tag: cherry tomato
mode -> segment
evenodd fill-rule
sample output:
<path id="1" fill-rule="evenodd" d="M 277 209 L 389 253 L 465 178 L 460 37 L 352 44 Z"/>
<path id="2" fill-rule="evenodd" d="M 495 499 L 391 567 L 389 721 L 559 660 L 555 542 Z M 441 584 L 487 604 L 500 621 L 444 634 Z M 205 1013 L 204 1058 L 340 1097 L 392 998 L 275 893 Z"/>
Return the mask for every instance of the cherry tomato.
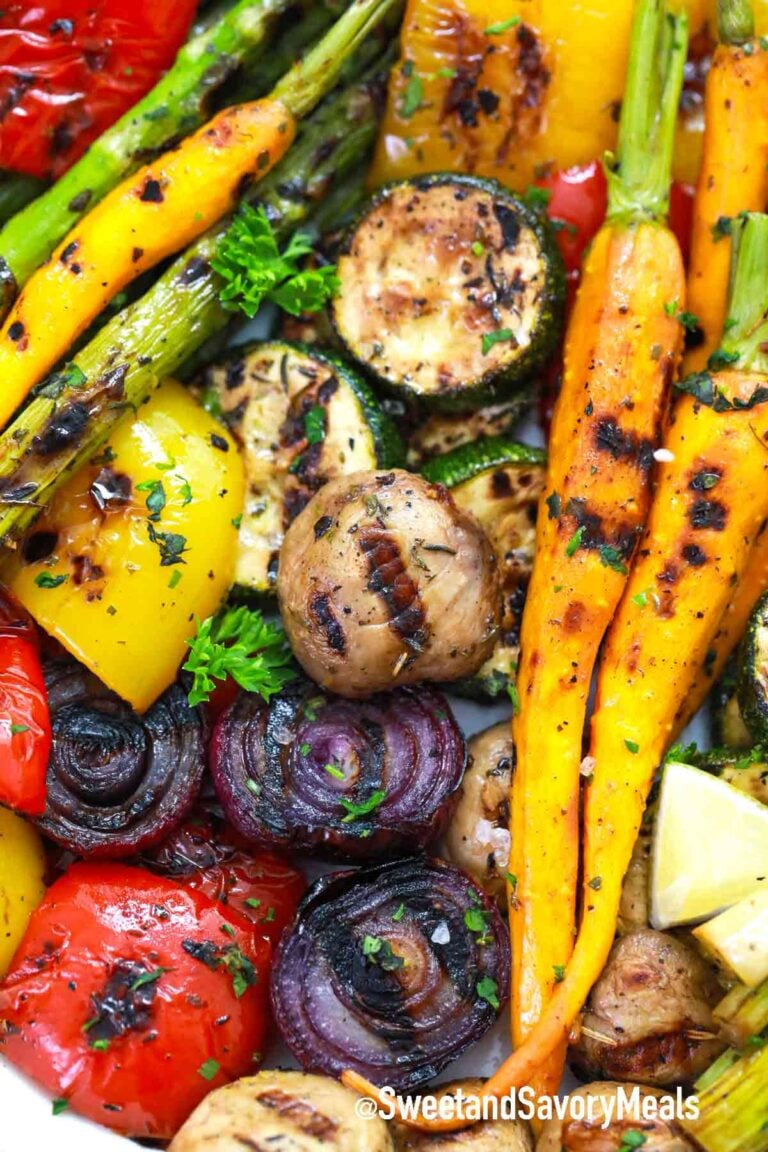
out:
<path id="1" fill-rule="evenodd" d="M 46 788 L 46 769 L 51 743 L 51 726 L 34 625 L 12 602 L 0 594 L 0 803 L 29 815 L 41 815 L 45 808 Z"/>
<path id="2" fill-rule="evenodd" d="M 547 190 L 549 194 L 547 213 L 557 229 L 557 239 L 570 279 L 573 274 L 579 275 L 585 250 L 604 221 L 607 201 L 607 184 L 602 164 L 597 160 L 589 164 L 564 170 L 556 170 L 539 182 L 539 186 Z"/>
<path id="3" fill-rule="evenodd" d="M 270 948 L 243 919 L 196 891 L 126 864 L 76 864 L 50 888 L 34 914 L 0 992 L 0 1052 L 72 1109 L 125 1135 L 169 1139 L 208 1091 L 255 1069 L 261 1057 L 267 1029 L 267 971 Z"/>
<path id="4" fill-rule="evenodd" d="M 201 812 L 189 818 L 162 843 L 142 856 L 142 861 L 150 868 L 198 890 L 253 922 L 261 935 L 276 944 L 287 924 L 291 922 L 307 884 L 303 874 L 283 859 L 270 852 L 253 849 L 228 826 Z"/>
<path id="5" fill-rule="evenodd" d="M 693 185 L 677 182 L 673 182 L 670 193 L 669 225 L 677 237 L 684 260 L 687 264 L 689 255 L 693 220 L 695 189 Z"/>
<path id="6" fill-rule="evenodd" d="M 84 153 L 88 145 L 135 103 L 156 83 L 162 73 L 172 62 L 194 16 L 197 0 L 36 0 L 12 0 L 0 10 L 0 166 L 41 178 L 56 178 Z"/>

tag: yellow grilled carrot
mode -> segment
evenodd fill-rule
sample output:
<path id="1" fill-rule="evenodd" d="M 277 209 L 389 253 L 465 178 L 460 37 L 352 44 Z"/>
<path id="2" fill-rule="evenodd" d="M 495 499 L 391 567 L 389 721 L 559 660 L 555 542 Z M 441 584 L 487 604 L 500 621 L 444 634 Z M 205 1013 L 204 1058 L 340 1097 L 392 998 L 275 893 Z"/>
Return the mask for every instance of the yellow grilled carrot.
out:
<path id="1" fill-rule="evenodd" d="M 546 488 L 537 523 L 536 558 L 523 617 L 518 678 L 519 715 L 513 721 L 517 758 L 511 825 L 512 1039 L 519 1046 L 537 1022 L 568 960 L 573 943 L 579 859 L 578 819 L 583 735 L 590 683 L 598 649 L 624 589 L 627 572 L 650 502 L 650 475 L 667 397 L 681 349 L 681 327 L 674 314 L 685 295 L 684 269 L 677 241 L 665 225 L 673 132 L 686 48 L 686 24 L 682 16 L 671 21 L 661 0 L 642 0 L 634 26 L 626 95 L 622 108 L 617 169 L 609 174 L 609 216 L 591 249 L 567 333 L 562 390 L 553 417 Z M 555 1092 L 562 1074 L 564 1047 L 542 1068 L 535 1086 L 545 1093 Z"/>
<path id="2" fill-rule="evenodd" d="M 110 299 L 136 277 L 193 240 L 233 207 L 245 177 L 263 175 L 279 160 L 291 144 L 295 130 L 295 119 L 281 101 L 266 99 L 224 110 L 192 136 L 124 181 L 79 222 L 25 286 L 0 331 L 0 426 L 6 423 L 37 382 L 65 355 L 74 341 L 100 313 Z"/>
<path id="3" fill-rule="evenodd" d="M 706 83 L 704 110 L 705 122 L 702 159 L 696 191 L 689 267 L 687 308 L 698 319 L 699 342 L 686 353 L 684 368 L 686 374 L 705 368 L 710 354 L 717 346 L 725 319 L 731 246 L 729 236 L 732 219 L 743 211 L 762 211 L 768 202 L 768 105 L 768 52 L 763 46 L 764 40 L 755 38 L 750 0 L 721 0 L 718 6 L 720 43 L 716 48 Z"/>

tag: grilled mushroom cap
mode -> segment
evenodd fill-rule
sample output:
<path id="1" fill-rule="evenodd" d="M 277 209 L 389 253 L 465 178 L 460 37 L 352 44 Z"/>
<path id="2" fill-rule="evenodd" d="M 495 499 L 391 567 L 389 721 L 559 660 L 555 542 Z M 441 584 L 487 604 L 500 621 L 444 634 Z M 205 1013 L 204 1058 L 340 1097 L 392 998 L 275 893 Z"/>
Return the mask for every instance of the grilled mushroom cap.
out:
<path id="1" fill-rule="evenodd" d="M 475 735 L 469 742 L 469 764 L 462 782 L 458 804 L 441 844 L 440 854 L 470 874 L 496 900 L 502 910 L 506 909 L 506 890 L 505 875 L 509 861 L 510 841 L 508 826 L 510 788 L 514 758 L 514 749 L 509 722 L 504 721 Z"/>
<path id="2" fill-rule="evenodd" d="M 497 570 L 491 546 L 474 518 L 458 508 L 445 488 L 399 469 L 386 472 L 360 472 L 327 483 L 289 527 L 281 553 L 278 595 L 284 623 L 296 657 L 313 680 L 342 695 L 358 698 L 380 690 L 424 680 L 450 681 L 475 673 L 492 651 L 498 623 L 500 597 Z"/>
<path id="3" fill-rule="evenodd" d="M 607 1081 L 597 1081 L 576 1090 L 569 1095 L 568 1115 L 562 1120 L 555 1117 L 545 1123 L 536 1146 L 536 1152 L 618 1152 L 621 1148 L 641 1146 L 623 1138 L 629 1133 L 636 1133 L 644 1137 L 641 1143 L 643 1152 L 694 1152 L 694 1147 L 684 1136 L 674 1121 L 662 1119 L 668 1112 L 659 1108 L 651 1120 L 643 1117 L 642 1102 L 651 1096 L 666 1102 L 669 1110 L 674 1111 L 675 1099 L 654 1088 Z M 632 1101 L 633 1088 L 636 1092 L 637 1103 L 634 1108 L 621 1101 Z M 620 1102 L 624 1111 L 621 1119 L 616 1118 Z"/>
<path id="4" fill-rule="evenodd" d="M 602 974 L 592 990 L 583 1019 L 580 1040 L 572 1050 L 572 1058 L 578 1069 L 589 1077 L 608 1076 L 664 1087 L 691 1083 L 717 1056 L 724 1046 L 719 1040 L 705 1038 L 714 1035 L 712 1008 L 722 996 L 722 990 L 711 969 L 693 949 L 676 937 L 649 929 L 640 929 L 621 938 L 614 946 Z"/>
<path id="5" fill-rule="evenodd" d="M 378 1117 L 362 1118 L 356 1114 L 357 1095 L 330 1077 L 291 1071 L 263 1071 L 256 1075 L 241 1079 L 210 1093 L 191 1115 L 172 1141 L 169 1152 L 241 1152 L 245 1149 L 281 1148 L 307 1152 L 392 1152 L 393 1144 L 386 1123 Z"/>

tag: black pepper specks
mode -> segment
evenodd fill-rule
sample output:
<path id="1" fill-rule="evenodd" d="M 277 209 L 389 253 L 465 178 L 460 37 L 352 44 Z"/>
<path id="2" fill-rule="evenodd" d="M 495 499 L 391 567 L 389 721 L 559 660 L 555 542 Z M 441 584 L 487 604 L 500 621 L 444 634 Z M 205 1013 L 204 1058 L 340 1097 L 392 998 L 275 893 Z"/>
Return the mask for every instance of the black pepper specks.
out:
<path id="1" fill-rule="evenodd" d="M 21 340 L 25 333 L 25 325 L 20 321 L 16 321 L 8 328 L 8 336 L 10 340 L 16 343 Z"/>
<path id="2" fill-rule="evenodd" d="M 160 182 L 152 177 L 148 177 L 145 182 L 140 192 L 139 198 L 141 202 L 150 203 L 162 203 L 164 198 Z"/>

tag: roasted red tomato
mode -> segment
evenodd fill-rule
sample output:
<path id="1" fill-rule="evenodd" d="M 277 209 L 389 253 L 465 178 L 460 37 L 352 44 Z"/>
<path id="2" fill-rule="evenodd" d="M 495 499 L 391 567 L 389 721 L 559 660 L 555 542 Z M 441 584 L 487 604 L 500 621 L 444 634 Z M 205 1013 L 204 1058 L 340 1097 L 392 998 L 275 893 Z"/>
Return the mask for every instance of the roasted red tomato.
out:
<path id="1" fill-rule="evenodd" d="M 163 842 L 143 855 L 142 862 L 152 869 L 203 892 L 208 896 L 254 922 L 260 934 L 276 944 L 287 924 L 291 922 L 307 885 L 303 874 L 277 855 L 249 846 L 228 826 L 204 813 L 194 815 L 183 823 Z"/>
<path id="2" fill-rule="evenodd" d="M 0 992 L 0 1052 L 76 1111 L 122 1133 L 137 1137 L 170 1138 L 207 1092 L 256 1068 L 266 1036 L 269 944 L 255 934 L 252 926 L 200 893 L 140 869 L 118 864 L 76 864 L 51 887 L 35 913 Z"/>
<path id="3" fill-rule="evenodd" d="M 25 614 L 0 593 L 0 803 L 29 815 L 40 815 L 44 811 L 46 792 L 46 769 L 51 741 L 50 720 L 34 625 Z"/>
<path id="4" fill-rule="evenodd" d="M 57 177 L 79 158 L 93 140 L 141 98 L 155 83 L 172 61 L 185 37 L 196 8 L 196 0 L 42 0 L 12 0 L 0 10 L 0 166 L 37 177 Z"/>

